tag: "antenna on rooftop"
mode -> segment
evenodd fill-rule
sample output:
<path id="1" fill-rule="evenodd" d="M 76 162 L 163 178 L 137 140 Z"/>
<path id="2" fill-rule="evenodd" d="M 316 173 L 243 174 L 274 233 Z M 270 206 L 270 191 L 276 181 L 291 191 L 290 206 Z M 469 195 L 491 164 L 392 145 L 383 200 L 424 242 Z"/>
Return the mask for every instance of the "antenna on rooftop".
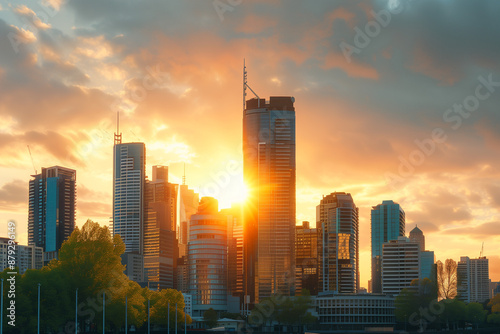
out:
<path id="1" fill-rule="evenodd" d="M 122 135 L 119 131 L 119 111 L 117 111 L 117 131 L 114 135 L 114 143 L 115 145 L 123 143 L 122 142 Z"/>
<path id="2" fill-rule="evenodd" d="M 257 97 L 258 101 L 258 108 L 260 108 L 260 99 L 259 97 L 252 89 L 248 84 L 247 81 L 247 74 L 245 60 L 244 58 L 243 75 L 243 110 L 245 110 L 246 96 L 246 88 L 250 89 L 251 92 Z"/>

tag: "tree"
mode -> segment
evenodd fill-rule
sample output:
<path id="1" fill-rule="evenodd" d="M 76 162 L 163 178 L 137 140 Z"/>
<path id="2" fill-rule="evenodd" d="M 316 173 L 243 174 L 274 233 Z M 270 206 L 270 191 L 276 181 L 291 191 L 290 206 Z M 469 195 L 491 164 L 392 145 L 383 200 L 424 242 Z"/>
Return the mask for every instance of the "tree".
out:
<path id="1" fill-rule="evenodd" d="M 454 298 L 457 294 L 457 263 L 452 259 L 446 259 L 444 265 L 441 261 L 437 261 L 437 280 L 439 296 L 439 299 L 450 299 Z"/>
<path id="2" fill-rule="evenodd" d="M 484 323 L 486 319 L 487 315 L 488 312 L 483 308 L 482 304 L 473 302 L 468 304 L 467 303 L 466 316 L 466 320 L 476 325 L 477 327 L 480 323 Z"/>
<path id="3" fill-rule="evenodd" d="M 488 306 L 491 307 L 491 312 L 494 313 L 500 313 L 500 294 L 497 294 L 489 301 Z"/>
<path id="4" fill-rule="evenodd" d="M 217 322 L 218 318 L 217 313 L 213 308 L 209 308 L 208 310 L 204 312 L 203 317 L 204 320 L 209 328 L 213 328 L 213 327 L 217 326 Z"/>
<path id="5" fill-rule="evenodd" d="M 184 323 L 184 317 L 187 317 L 186 321 L 189 325 L 192 321 L 190 317 L 184 313 L 184 298 L 181 292 L 173 289 L 163 289 L 159 291 L 148 291 L 151 303 L 151 308 L 150 313 L 152 322 L 164 326 L 170 326 L 172 329 L 175 325 L 175 307 L 177 302 L 177 323 Z M 167 323 L 169 319 L 171 323 Z"/>

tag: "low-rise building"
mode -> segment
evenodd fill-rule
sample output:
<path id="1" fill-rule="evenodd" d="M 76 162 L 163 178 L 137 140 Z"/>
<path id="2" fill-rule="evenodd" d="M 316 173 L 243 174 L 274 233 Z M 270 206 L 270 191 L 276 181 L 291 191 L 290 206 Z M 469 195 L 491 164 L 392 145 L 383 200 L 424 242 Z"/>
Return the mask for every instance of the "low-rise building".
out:
<path id="1" fill-rule="evenodd" d="M 370 294 L 366 293 L 360 294 L 337 294 L 330 292 L 325 292 L 319 294 L 315 299 L 316 310 L 320 328 L 335 331 L 381 330 L 386 331 L 392 331 L 395 324 L 395 300 L 393 296 L 378 294 Z"/>

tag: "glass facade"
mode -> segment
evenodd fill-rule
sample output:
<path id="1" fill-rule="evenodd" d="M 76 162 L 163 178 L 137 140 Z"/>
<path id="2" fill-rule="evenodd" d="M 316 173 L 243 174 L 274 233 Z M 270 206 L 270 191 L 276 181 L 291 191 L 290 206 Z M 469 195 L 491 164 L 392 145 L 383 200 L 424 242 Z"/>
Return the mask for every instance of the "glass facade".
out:
<path id="1" fill-rule="evenodd" d="M 176 284 L 176 279 L 175 272 L 179 255 L 178 246 L 176 235 L 177 197 L 178 185 L 169 183 L 168 180 L 168 167 L 164 166 L 153 166 L 153 181 L 146 182 L 145 197 L 146 213 L 144 231 L 144 263 L 146 278 L 151 289 L 175 288 Z"/>
<path id="2" fill-rule="evenodd" d="M 248 188 L 248 195 L 244 211 L 245 259 L 245 294 L 250 296 L 250 303 L 258 302 L 260 298 L 268 297 L 274 294 L 293 295 L 295 282 L 295 256 L 294 252 L 295 206 L 296 199 L 295 188 L 296 169 L 295 148 L 295 110 L 293 106 L 294 100 L 290 97 L 270 97 L 269 101 L 253 99 L 246 101 L 243 122 L 243 139 L 244 181 Z"/>
<path id="3" fill-rule="evenodd" d="M 341 293 L 356 293 L 359 289 L 359 226 L 358 209 L 354 203 L 351 194 L 340 192 L 336 192 L 329 195 L 324 196 L 317 208 L 317 225 L 319 228 L 319 249 L 318 253 L 320 260 L 320 287 L 323 292 L 329 291 Z"/>
<path id="4" fill-rule="evenodd" d="M 371 288 L 373 293 L 382 293 L 381 268 L 381 260 L 383 245 L 383 243 L 393 240 L 397 240 L 398 236 L 405 236 L 405 213 L 399 204 L 390 200 L 388 201 L 383 201 L 382 204 L 372 207 L 371 216 L 371 247 L 372 261 L 371 265 L 372 273 Z"/>
<path id="5" fill-rule="evenodd" d="M 227 216 L 223 215 L 217 213 L 217 209 L 214 211 L 206 211 L 198 210 L 197 214 L 191 216 L 190 223 L 190 238 L 188 246 L 189 286 L 189 294 L 192 295 L 193 310 L 202 315 L 205 310 L 212 308 L 217 311 L 223 311 L 227 310 Z M 208 198 L 204 197 L 200 203 L 200 208 L 204 207 L 203 202 Z M 210 199 L 210 201 L 216 201 L 215 199 Z"/>
<path id="6" fill-rule="evenodd" d="M 143 204 L 144 194 L 145 172 L 146 155 L 144 143 L 125 143 L 123 144 L 116 144 L 114 148 L 113 193 L 113 235 L 119 234 L 126 246 L 126 252 L 134 252 L 138 254 L 143 254 L 144 202 Z"/>
<path id="7" fill-rule="evenodd" d="M 33 175 L 33 179 L 29 183 L 29 206 L 28 229 L 28 244 L 42 247 L 44 252 L 51 252 L 55 255 L 62 244 L 70 235 L 74 229 L 75 223 L 76 199 L 76 172 L 75 170 L 57 166 L 52 167 L 42 168 L 41 174 Z"/>
<path id="8" fill-rule="evenodd" d="M 311 229 L 309 226 L 309 222 L 305 221 L 301 226 L 296 226 L 295 240 L 296 260 L 296 294 L 300 294 L 303 288 L 309 290 L 311 295 L 317 295 L 318 291 L 318 233 L 317 229 Z"/>

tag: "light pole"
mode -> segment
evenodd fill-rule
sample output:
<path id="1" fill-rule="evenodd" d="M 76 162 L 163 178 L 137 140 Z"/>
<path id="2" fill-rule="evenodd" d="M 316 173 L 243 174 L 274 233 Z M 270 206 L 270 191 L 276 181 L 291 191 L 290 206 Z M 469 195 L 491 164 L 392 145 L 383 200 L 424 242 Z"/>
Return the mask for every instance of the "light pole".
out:
<path id="1" fill-rule="evenodd" d="M 187 318 L 186 307 L 184 307 L 184 316 L 185 320 L 184 325 L 184 334 L 188 333 L 187 332 Z"/>
<path id="2" fill-rule="evenodd" d="M 127 332 L 128 328 L 127 323 L 128 318 L 127 305 L 127 298 L 128 298 L 126 294 L 125 305 L 125 317 L 126 315 L 125 320 L 125 333 L 127 334 L 128 330 Z"/>
<path id="3" fill-rule="evenodd" d="M 77 311 L 78 307 L 77 308 L 78 304 L 78 288 L 76 289 L 76 293 L 75 310 L 75 334 L 79 333 L 78 332 L 78 315 Z"/>
<path id="4" fill-rule="evenodd" d="M 177 303 L 176 301 L 175 308 L 175 334 L 177 334 Z"/>
<path id="5" fill-rule="evenodd" d="M 150 299 L 148 294 L 148 332 L 147 330 L 148 334 L 150 334 Z"/>
<path id="6" fill-rule="evenodd" d="M 2 277 L 1 282 L 1 298 L 0 315 L 0 334 L 3 334 L 3 286 L 4 280 Z"/>
<path id="7" fill-rule="evenodd" d="M 38 285 L 38 312 L 37 329 L 37 333 L 39 334 L 40 332 L 40 288 L 41 284 L 39 282 Z"/>
<path id="8" fill-rule="evenodd" d="M 167 328 L 168 334 L 170 334 L 170 319 L 169 321 L 170 317 L 170 308 L 169 304 L 170 305 L 168 301 L 168 319 L 167 324 L 168 324 Z"/>
<path id="9" fill-rule="evenodd" d="M 103 290 L 103 334 L 105 334 L 105 293 Z"/>

